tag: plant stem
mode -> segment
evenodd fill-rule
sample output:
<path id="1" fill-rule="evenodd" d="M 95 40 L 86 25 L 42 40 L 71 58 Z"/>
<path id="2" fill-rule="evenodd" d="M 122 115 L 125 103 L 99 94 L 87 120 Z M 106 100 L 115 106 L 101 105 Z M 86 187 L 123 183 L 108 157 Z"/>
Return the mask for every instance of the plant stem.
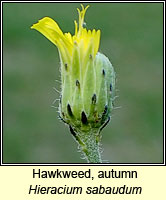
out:
<path id="1" fill-rule="evenodd" d="M 87 160 L 88 163 L 102 163 L 101 156 L 99 148 L 99 142 L 98 135 L 96 131 L 92 130 L 93 131 L 86 133 L 88 132 L 83 132 L 79 133 L 77 137 L 78 137 L 77 142 L 79 143 L 80 147 L 80 148 L 82 152 L 85 156 Z"/>

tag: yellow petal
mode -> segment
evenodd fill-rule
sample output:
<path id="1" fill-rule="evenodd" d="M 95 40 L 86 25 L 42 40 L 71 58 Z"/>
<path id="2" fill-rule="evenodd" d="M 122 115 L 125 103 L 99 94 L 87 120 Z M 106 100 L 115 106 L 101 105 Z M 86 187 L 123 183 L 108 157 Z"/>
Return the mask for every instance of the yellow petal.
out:
<path id="1" fill-rule="evenodd" d="M 78 29 L 78 25 L 76 21 L 77 20 L 74 21 L 75 25 L 75 35 L 77 35 Z"/>
<path id="2" fill-rule="evenodd" d="M 95 56 L 96 54 L 97 53 L 99 49 L 100 39 L 101 31 L 99 29 L 96 33 L 95 40 Z"/>
<path id="3" fill-rule="evenodd" d="M 41 33 L 59 48 L 58 43 L 59 40 L 62 40 L 64 43 L 69 52 L 72 52 L 72 45 L 69 40 L 69 39 L 66 38 L 56 22 L 52 19 L 48 17 L 44 17 L 43 19 L 39 20 L 39 22 L 35 24 L 30 28 L 35 29 Z"/>

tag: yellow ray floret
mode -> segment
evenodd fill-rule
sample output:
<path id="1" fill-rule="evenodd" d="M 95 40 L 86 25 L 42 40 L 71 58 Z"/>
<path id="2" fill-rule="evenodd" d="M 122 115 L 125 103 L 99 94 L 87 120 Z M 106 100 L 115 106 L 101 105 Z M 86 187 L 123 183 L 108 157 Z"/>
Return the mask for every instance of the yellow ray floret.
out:
<path id="1" fill-rule="evenodd" d="M 86 54 L 88 47 L 90 43 L 93 43 L 93 56 L 95 56 L 98 51 L 99 47 L 100 39 L 100 30 L 97 31 L 95 30 L 92 31 L 85 28 L 83 28 L 84 22 L 85 13 L 89 6 L 88 5 L 85 9 L 83 5 L 81 5 L 82 9 L 81 12 L 78 8 L 79 20 L 79 29 L 76 21 L 74 21 L 75 25 L 75 33 L 73 36 L 69 33 L 63 33 L 62 31 L 56 22 L 52 19 L 48 17 L 44 17 L 44 18 L 38 21 L 39 22 L 35 24 L 30 28 L 35 29 L 41 33 L 48 39 L 57 46 L 61 54 L 64 52 L 70 57 L 72 55 L 74 47 L 74 44 L 77 44 L 79 48 L 81 48 L 83 52 L 80 52 L 84 55 Z"/>

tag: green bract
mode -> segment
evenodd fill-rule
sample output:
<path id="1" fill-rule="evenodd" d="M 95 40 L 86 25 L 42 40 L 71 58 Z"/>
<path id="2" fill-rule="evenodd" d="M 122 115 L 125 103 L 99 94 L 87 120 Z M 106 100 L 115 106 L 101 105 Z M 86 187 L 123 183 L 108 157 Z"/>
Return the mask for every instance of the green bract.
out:
<path id="1" fill-rule="evenodd" d="M 88 59 L 85 63 L 85 66 L 81 66 L 79 62 L 79 56 L 77 55 L 74 56 L 74 63 L 71 64 L 74 66 L 70 66 L 66 63 L 61 62 L 63 70 L 62 75 L 62 92 L 61 99 L 59 107 L 60 113 L 60 117 L 68 124 L 77 132 L 88 132 L 94 129 L 99 132 L 105 124 L 109 121 L 110 117 L 110 113 L 113 107 L 113 103 L 115 91 L 115 74 L 114 69 L 107 57 L 102 54 L 98 52 L 94 59 L 91 55 L 87 55 Z"/>

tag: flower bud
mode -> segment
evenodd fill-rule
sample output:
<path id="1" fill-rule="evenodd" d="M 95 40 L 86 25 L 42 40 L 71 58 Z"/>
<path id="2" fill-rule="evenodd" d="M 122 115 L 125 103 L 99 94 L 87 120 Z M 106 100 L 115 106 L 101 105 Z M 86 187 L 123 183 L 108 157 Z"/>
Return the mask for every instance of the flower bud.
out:
<path id="1" fill-rule="evenodd" d="M 69 65 L 61 60 L 62 76 L 62 92 L 61 99 L 59 107 L 60 113 L 61 118 L 68 124 L 77 132 L 83 131 L 88 132 L 92 129 L 96 129 L 100 130 L 105 123 L 109 120 L 111 111 L 113 107 L 113 103 L 115 91 L 115 74 L 114 69 L 108 58 L 104 55 L 98 52 L 94 58 L 89 52 L 84 56 L 86 57 L 83 63 L 79 60 L 79 56 L 80 52 L 78 50 L 75 46 L 75 51 L 72 58 L 73 62 Z"/>

